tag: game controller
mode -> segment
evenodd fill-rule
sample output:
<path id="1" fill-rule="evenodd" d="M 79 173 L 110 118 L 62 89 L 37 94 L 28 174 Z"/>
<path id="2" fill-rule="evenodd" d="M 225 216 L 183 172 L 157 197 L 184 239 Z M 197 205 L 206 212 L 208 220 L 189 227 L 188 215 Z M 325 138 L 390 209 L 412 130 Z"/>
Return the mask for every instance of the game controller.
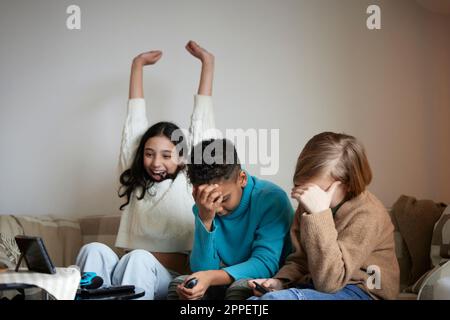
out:
<path id="1" fill-rule="evenodd" d="M 94 272 L 84 272 L 81 276 L 80 285 L 81 287 L 89 285 L 92 283 L 92 279 L 93 279 L 98 275 Z"/>
<path id="2" fill-rule="evenodd" d="M 192 289 L 198 282 L 198 281 L 195 277 L 190 279 L 185 283 L 184 287 L 190 289 Z"/>

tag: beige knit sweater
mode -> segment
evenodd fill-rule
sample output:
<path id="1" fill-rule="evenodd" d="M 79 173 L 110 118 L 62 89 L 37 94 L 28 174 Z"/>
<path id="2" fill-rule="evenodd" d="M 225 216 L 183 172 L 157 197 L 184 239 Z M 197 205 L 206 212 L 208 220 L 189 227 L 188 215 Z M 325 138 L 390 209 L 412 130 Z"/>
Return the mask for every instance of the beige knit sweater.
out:
<path id="1" fill-rule="evenodd" d="M 297 284 L 313 282 L 315 289 L 322 292 L 337 292 L 348 284 L 356 284 L 376 299 L 395 299 L 399 292 L 399 268 L 395 253 L 394 234 L 394 228 L 389 215 L 382 203 L 373 195 L 369 191 L 365 191 L 357 197 L 344 203 L 333 216 L 331 209 L 315 214 L 306 214 L 299 206 L 291 230 L 291 236 L 293 251 L 288 257 L 285 264 L 274 277 L 284 280 L 286 287 L 291 287 Z M 369 271 L 374 268 L 369 266 L 379 267 L 379 289 L 373 280 L 368 286 Z"/>

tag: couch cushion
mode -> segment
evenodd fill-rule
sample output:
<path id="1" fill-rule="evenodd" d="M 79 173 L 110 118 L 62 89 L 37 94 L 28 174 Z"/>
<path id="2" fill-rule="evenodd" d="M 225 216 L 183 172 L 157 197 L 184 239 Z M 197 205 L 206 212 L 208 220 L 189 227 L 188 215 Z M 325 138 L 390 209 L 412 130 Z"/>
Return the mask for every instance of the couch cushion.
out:
<path id="1" fill-rule="evenodd" d="M 392 215 L 392 211 L 389 209 L 388 211 L 391 217 L 392 222 L 394 226 L 394 233 L 395 249 L 396 255 L 400 270 L 400 291 L 402 291 L 409 286 L 409 282 L 411 275 L 411 266 L 412 266 L 410 254 L 409 253 L 405 242 L 399 230 L 398 225 L 396 221 Z"/>
<path id="2" fill-rule="evenodd" d="M 115 246 L 118 231 L 120 223 L 121 215 L 104 215 L 100 216 L 90 216 L 79 219 L 82 234 L 83 244 L 87 244 L 93 242 L 99 242 L 107 245 L 120 257 L 124 254 L 124 250 Z"/>
<path id="3" fill-rule="evenodd" d="M 69 219 L 52 217 L 37 217 L 15 216 L 22 227 L 25 235 L 34 236 L 38 236 L 42 238 L 49 254 L 55 266 L 60 267 L 66 267 L 75 264 L 76 257 L 82 245 L 82 241 L 80 227 L 78 221 Z"/>
<path id="4" fill-rule="evenodd" d="M 408 287 L 411 276 L 411 268 L 412 264 L 411 259 L 404 240 L 400 232 L 395 230 L 394 234 L 396 255 L 400 270 L 400 289 L 401 291 Z"/>
<path id="5" fill-rule="evenodd" d="M 410 285 L 414 284 L 421 276 L 432 268 L 430 256 L 430 249 L 433 230 L 434 225 L 441 215 L 446 205 L 442 203 L 436 203 L 430 200 L 417 200 L 413 197 L 402 195 L 392 207 L 392 215 L 404 240 L 411 258 L 412 265 L 411 270 L 411 274 L 408 283 Z"/>

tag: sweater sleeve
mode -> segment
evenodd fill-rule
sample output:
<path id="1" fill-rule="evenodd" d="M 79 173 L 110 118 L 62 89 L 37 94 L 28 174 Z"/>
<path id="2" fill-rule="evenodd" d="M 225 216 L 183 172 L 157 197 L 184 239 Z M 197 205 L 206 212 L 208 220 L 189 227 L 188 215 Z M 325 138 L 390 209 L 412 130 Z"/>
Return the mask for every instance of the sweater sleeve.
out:
<path id="1" fill-rule="evenodd" d="M 212 97 L 204 95 L 194 95 L 194 107 L 193 112 L 191 118 L 191 122 L 189 132 L 190 137 L 189 138 L 189 149 L 198 143 L 205 139 L 218 138 L 218 134 L 215 129 L 215 122 L 214 117 Z"/>
<path id="2" fill-rule="evenodd" d="M 235 281 L 240 279 L 249 278 L 268 278 L 273 276 L 277 271 L 280 264 L 282 252 L 292 219 L 293 209 L 289 200 L 284 192 L 275 192 L 266 194 L 262 197 L 264 200 L 258 202 L 262 205 L 257 209 L 262 211 L 261 217 L 261 221 L 256 230 L 255 235 L 255 239 L 252 245 L 252 253 L 248 260 L 241 263 L 223 268 Z"/>
<path id="3" fill-rule="evenodd" d="M 193 209 L 195 218 L 195 226 L 194 241 L 192 250 L 190 256 L 190 267 L 193 272 L 203 271 L 208 270 L 218 270 L 220 266 L 220 261 L 215 244 L 216 232 L 216 228 L 214 220 L 210 231 L 207 230 L 198 215 L 198 210 L 195 204 Z"/>
<path id="4" fill-rule="evenodd" d="M 142 136 L 148 128 L 148 121 L 146 115 L 146 107 L 145 100 L 141 98 L 137 98 L 128 100 L 127 114 L 124 127 L 123 126 L 121 145 L 119 160 L 119 174 L 120 174 L 131 166 L 131 163 Z"/>
<path id="5" fill-rule="evenodd" d="M 355 271 L 359 269 L 371 254 L 379 241 L 378 237 L 380 226 L 376 212 L 370 212 L 366 210 L 362 210 L 354 215 L 354 216 L 349 222 L 346 228 L 338 233 L 335 226 L 331 208 L 320 213 L 312 214 L 303 214 L 300 229 L 301 240 L 304 245 L 313 282 L 316 289 L 323 292 L 336 292 L 344 287 L 351 278 Z"/>

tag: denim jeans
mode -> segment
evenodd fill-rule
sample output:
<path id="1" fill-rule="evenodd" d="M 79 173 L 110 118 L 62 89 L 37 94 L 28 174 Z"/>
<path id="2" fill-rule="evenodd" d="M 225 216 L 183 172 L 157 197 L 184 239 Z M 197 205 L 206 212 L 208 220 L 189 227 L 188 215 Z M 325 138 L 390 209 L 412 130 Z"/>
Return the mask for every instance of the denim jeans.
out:
<path id="1" fill-rule="evenodd" d="M 372 298 L 362 289 L 355 285 L 347 285 L 342 289 L 334 293 L 326 293 L 315 290 L 312 285 L 303 285 L 291 288 L 267 293 L 259 297 L 253 296 L 247 300 L 372 300 Z"/>

